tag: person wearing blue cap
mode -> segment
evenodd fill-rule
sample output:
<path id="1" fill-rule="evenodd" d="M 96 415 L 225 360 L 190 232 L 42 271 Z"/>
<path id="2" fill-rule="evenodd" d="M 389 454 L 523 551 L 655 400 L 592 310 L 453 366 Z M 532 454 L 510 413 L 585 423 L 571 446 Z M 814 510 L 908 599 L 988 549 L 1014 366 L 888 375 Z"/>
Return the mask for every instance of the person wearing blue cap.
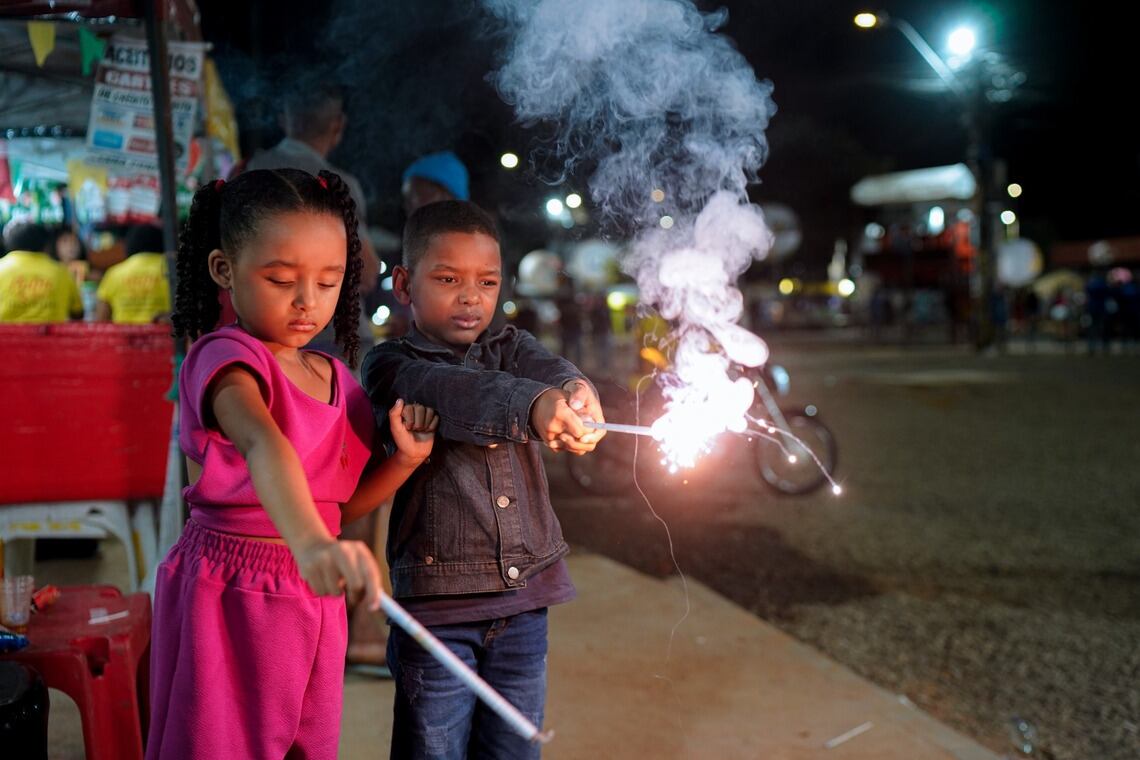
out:
<path id="1" fill-rule="evenodd" d="M 430 203 L 446 200 L 469 200 L 469 175 L 465 166 L 455 153 L 448 151 L 442 151 L 420 157 L 405 170 L 402 177 L 402 191 L 404 210 L 409 215 L 419 208 Z"/>

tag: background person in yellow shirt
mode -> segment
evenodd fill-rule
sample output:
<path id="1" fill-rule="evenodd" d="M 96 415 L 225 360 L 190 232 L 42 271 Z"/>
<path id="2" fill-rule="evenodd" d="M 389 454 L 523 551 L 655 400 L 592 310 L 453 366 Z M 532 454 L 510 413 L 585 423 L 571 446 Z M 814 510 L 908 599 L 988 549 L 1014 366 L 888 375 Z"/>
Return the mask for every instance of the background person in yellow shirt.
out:
<path id="1" fill-rule="evenodd" d="M 0 323 L 33 323 L 64 322 L 71 318 L 82 317 L 83 307 L 78 287 L 66 267 L 52 259 L 46 251 L 52 235 L 47 228 L 34 222 L 11 222 L 4 230 L 4 247 L 7 253 L 0 261 Z"/>
<path id="2" fill-rule="evenodd" d="M 96 320 L 111 321 L 118 324 L 149 324 L 167 315 L 172 310 L 165 258 L 163 233 L 160 227 L 149 225 L 131 227 L 126 237 L 127 259 L 109 268 L 103 276 L 97 291 Z"/>

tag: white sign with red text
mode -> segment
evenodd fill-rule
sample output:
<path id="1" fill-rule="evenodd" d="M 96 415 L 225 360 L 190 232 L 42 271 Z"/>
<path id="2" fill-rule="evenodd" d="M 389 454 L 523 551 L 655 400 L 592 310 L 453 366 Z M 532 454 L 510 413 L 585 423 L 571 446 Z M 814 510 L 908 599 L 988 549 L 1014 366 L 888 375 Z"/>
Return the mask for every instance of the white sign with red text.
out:
<path id="1" fill-rule="evenodd" d="M 116 35 L 110 41 L 98 66 L 87 133 L 88 162 L 118 169 L 120 173 L 157 173 L 158 167 L 150 68 L 150 51 L 145 40 Z M 173 144 L 177 172 L 185 172 L 201 93 L 205 43 L 170 42 L 168 48 Z"/>

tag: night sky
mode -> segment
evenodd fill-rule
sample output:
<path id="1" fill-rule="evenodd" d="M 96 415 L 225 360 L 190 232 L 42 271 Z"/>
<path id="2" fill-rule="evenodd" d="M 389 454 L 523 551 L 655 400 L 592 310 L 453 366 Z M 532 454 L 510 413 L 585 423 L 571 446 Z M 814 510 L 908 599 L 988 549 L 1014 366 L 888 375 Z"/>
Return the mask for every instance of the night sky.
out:
<path id="1" fill-rule="evenodd" d="M 349 0 L 319 3 L 201 1 L 203 31 L 211 41 L 250 147 L 277 139 L 272 114 L 280 84 L 310 76 L 333 78 L 348 87 L 350 126 L 334 159 L 353 170 L 367 187 L 372 220 L 395 229 L 401 222 L 397 205 L 400 170 L 420 153 L 452 147 L 472 169 L 475 198 L 509 218 L 539 220 L 540 199 L 550 192 L 533 172 L 503 173 L 496 160 L 500 151 L 511 148 L 525 157 L 542 144 L 542 133 L 519 125 L 485 79 L 502 47 L 500 32 L 472 3 L 426 0 L 414 4 Z M 771 153 L 752 198 L 789 203 L 798 212 L 806 231 L 803 259 L 826 262 L 834 236 L 848 235 L 861 217 L 851 209 L 846 192 L 865 174 L 963 162 L 967 145 L 958 103 L 897 29 L 859 31 L 850 19 L 866 6 L 841 0 L 772 0 L 764 2 L 697 3 L 702 10 L 728 9 L 729 17 L 721 32 L 731 38 L 761 79 L 771 79 L 778 111 L 767 132 Z M 1129 19 L 1088 7 L 1103 4 L 1023 1 L 963 2 L 898 0 L 871 7 L 908 21 L 938 50 L 956 19 L 969 18 L 980 28 L 979 41 L 1027 77 L 1012 100 L 993 110 L 992 148 L 1026 192 L 1013 206 L 1022 220 L 1021 233 L 1041 243 L 1140 234 L 1140 153 L 1134 119 L 1125 118 L 1125 99 L 1135 90 L 1134 33 Z M 567 3 L 567 23 L 573 23 L 573 3 Z"/>

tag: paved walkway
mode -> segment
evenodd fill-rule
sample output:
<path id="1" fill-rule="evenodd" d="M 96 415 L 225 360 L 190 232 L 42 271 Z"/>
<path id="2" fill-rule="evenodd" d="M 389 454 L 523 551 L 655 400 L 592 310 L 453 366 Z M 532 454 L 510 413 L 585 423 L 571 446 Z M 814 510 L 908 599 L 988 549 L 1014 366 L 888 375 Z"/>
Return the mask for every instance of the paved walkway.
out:
<path id="1" fill-rule="evenodd" d="M 568 560 L 579 594 L 578 600 L 552 610 L 547 727 L 556 734 L 543 753 L 544 760 L 805 760 L 998 760 L 996 755 L 915 708 L 906 699 L 884 691 L 692 580 L 688 582 L 689 613 L 685 619 L 685 591 L 679 578 L 657 580 L 603 557 L 577 549 Z M 393 689 L 391 680 L 347 675 L 340 760 L 374 760 L 388 757 Z M 45 583 L 123 582 L 123 555 L 117 544 L 104 541 L 101 559 L 50 563 Z M 51 760 L 77 760 L 84 757 L 77 710 L 68 697 L 53 689 L 49 731 Z"/>
<path id="2" fill-rule="evenodd" d="M 998 756 L 918 710 L 904 698 L 886 692 L 691 580 L 688 584 L 690 612 L 673 634 L 672 629 L 685 613 L 685 592 L 678 577 L 662 581 L 640 574 L 601 556 L 577 551 L 570 557 L 570 570 L 579 590 L 579 600 L 552 610 L 547 725 L 556 735 L 542 755 L 549 760 L 591 760 L 661 758 L 798 760 L 808 758 L 886 760 L 995 760 Z M 346 680 L 341 760 L 386 757 L 391 727 L 392 682 L 351 675 Z"/>

